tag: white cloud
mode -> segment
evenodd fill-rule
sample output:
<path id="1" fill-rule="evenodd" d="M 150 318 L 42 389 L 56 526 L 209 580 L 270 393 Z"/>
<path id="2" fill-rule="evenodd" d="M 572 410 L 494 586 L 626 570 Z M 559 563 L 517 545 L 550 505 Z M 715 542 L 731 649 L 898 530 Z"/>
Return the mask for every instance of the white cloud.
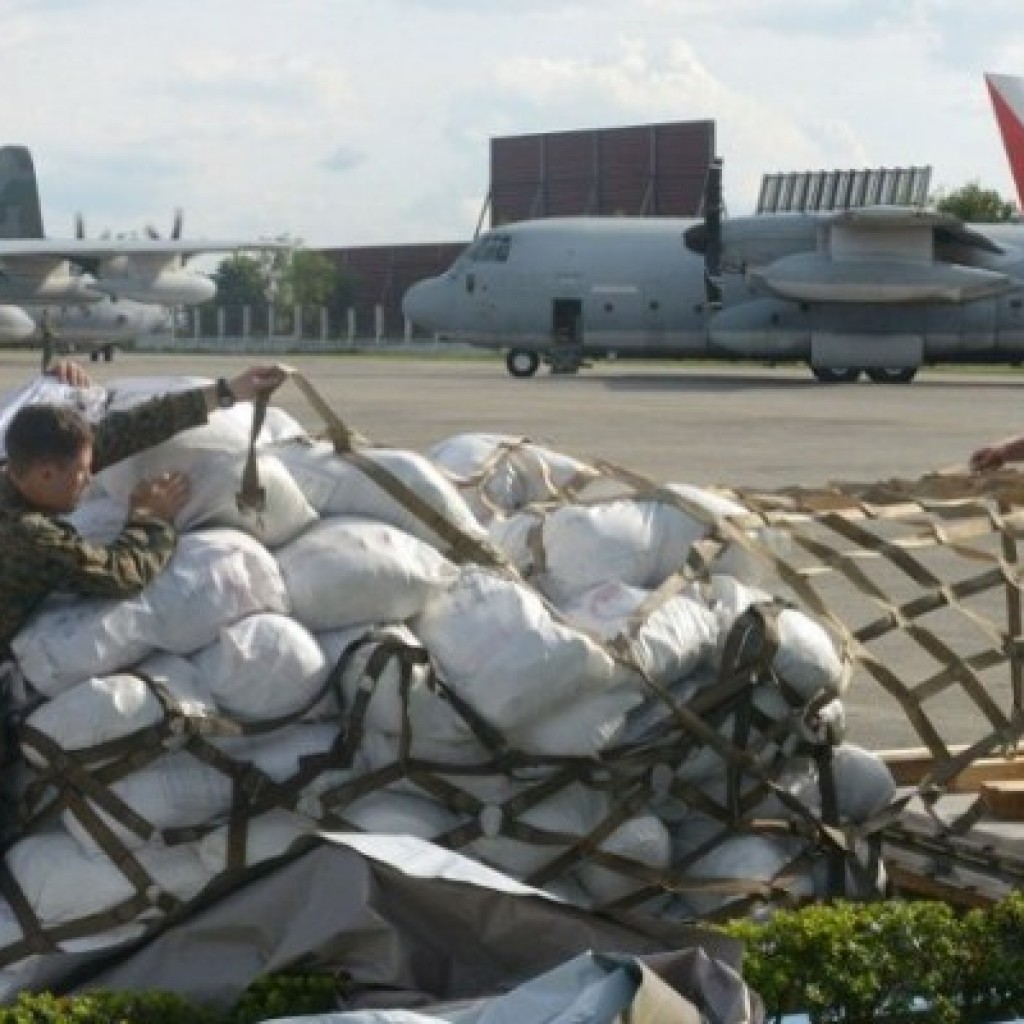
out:
<path id="1" fill-rule="evenodd" d="M 56 231 L 83 208 L 99 226 L 130 230 L 185 206 L 188 230 L 205 236 L 291 233 L 313 244 L 366 244 L 459 239 L 472 233 L 487 187 L 489 139 L 498 135 L 672 120 L 715 118 L 730 209 L 740 211 L 753 204 L 761 174 L 775 169 L 932 163 L 934 183 L 953 187 L 975 177 L 1011 195 L 1012 185 L 982 80 L 983 72 L 1024 68 L 1024 31 L 1017 0 L 989 0 L 983 11 L 957 0 L 602 0 L 296 0 L 220 0 L 215 4 L 167 4 L 164 0 L 9 2 L 0 41 L 5 140 L 31 145 L 39 171 L 47 223 Z"/>

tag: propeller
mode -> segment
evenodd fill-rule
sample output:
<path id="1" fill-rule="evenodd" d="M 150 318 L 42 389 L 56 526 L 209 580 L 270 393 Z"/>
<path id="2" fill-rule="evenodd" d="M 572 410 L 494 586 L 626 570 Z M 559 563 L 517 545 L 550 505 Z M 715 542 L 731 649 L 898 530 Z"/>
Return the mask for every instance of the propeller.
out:
<path id="1" fill-rule="evenodd" d="M 721 269 L 723 197 L 722 182 L 722 160 L 716 157 L 709 166 L 705 184 L 704 207 L 704 217 L 706 228 L 704 281 L 706 300 L 709 306 L 714 309 L 720 309 L 722 302 Z"/>
<path id="2" fill-rule="evenodd" d="M 168 236 L 171 240 L 178 240 L 181 238 L 183 225 L 183 211 L 181 207 L 177 207 L 174 212 L 170 232 Z M 146 236 L 151 239 L 157 240 L 162 237 L 156 227 L 151 224 L 147 224 L 145 228 Z"/>
<path id="3" fill-rule="evenodd" d="M 705 299 L 708 307 L 715 310 L 720 309 L 722 304 L 722 287 L 721 283 L 722 267 L 722 219 L 724 208 L 722 182 L 722 158 L 715 158 L 709 163 L 702 202 L 703 220 L 684 231 L 684 240 L 689 249 L 704 254 L 704 279 Z"/>

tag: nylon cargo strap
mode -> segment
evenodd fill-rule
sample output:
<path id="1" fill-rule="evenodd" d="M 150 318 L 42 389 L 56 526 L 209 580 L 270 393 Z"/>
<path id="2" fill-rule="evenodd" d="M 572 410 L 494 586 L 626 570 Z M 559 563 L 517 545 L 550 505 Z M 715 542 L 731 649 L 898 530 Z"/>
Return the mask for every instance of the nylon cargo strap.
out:
<path id="1" fill-rule="evenodd" d="M 289 378 L 305 396 L 325 424 L 327 434 L 337 454 L 361 471 L 397 502 L 418 518 L 447 544 L 455 561 L 503 567 L 507 561 L 499 551 L 484 540 L 471 536 L 449 520 L 395 475 L 356 448 L 372 447 L 365 437 L 347 427 L 304 376 L 291 368 L 285 368 Z M 270 396 L 265 390 L 256 394 L 253 400 L 253 414 L 247 459 L 243 470 L 241 488 L 236 499 L 240 513 L 261 515 L 265 509 L 266 491 L 260 484 L 256 441 L 264 423 Z"/>

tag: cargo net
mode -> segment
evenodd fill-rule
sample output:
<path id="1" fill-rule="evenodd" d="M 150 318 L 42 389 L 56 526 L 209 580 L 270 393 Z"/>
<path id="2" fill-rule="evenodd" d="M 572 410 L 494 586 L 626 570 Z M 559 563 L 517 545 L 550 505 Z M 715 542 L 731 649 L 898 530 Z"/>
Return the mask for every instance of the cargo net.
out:
<path id="1" fill-rule="evenodd" d="M 0 998 L 18 991 L 23 965 L 40 955 L 113 948 L 168 924 L 326 832 L 363 831 L 423 837 L 587 908 L 687 919 L 715 919 L 835 895 L 872 899 L 886 890 L 880 836 L 911 796 L 931 800 L 969 759 L 1014 746 L 1020 732 L 1018 478 L 1002 473 L 985 482 L 959 477 L 767 494 L 655 483 L 618 467 L 582 461 L 521 438 L 464 433 L 420 453 L 374 445 L 345 427 L 303 378 L 294 378 L 327 426 L 315 437 L 278 408 L 237 408 L 212 414 L 210 423 L 101 473 L 74 520 L 86 537 L 115 537 L 136 482 L 171 467 L 189 471 L 194 487 L 172 563 L 140 596 L 124 600 L 51 599 L 16 637 L 8 780 L 13 817 L 0 871 Z M 883 759 L 854 741 L 858 713 L 866 727 L 891 729 L 894 744 L 921 743 L 934 755 L 934 771 L 913 795 L 897 789 Z"/>

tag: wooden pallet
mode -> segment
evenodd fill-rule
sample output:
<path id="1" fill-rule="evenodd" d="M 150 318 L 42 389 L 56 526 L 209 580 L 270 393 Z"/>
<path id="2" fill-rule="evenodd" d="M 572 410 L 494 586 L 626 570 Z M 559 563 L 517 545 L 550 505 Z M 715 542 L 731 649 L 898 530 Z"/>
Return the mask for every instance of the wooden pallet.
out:
<path id="1" fill-rule="evenodd" d="M 918 798 L 911 801 L 899 820 L 883 832 L 883 855 L 891 884 L 898 893 L 942 900 L 963 906 L 979 906 L 996 902 L 1024 884 L 1024 753 L 1004 758 L 982 758 L 968 765 L 946 788 L 945 792 L 931 808 Z M 880 751 L 899 786 L 914 789 L 927 779 L 935 763 L 926 749 Z M 979 817 L 967 831 L 948 828 L 980 798 Z"/>

